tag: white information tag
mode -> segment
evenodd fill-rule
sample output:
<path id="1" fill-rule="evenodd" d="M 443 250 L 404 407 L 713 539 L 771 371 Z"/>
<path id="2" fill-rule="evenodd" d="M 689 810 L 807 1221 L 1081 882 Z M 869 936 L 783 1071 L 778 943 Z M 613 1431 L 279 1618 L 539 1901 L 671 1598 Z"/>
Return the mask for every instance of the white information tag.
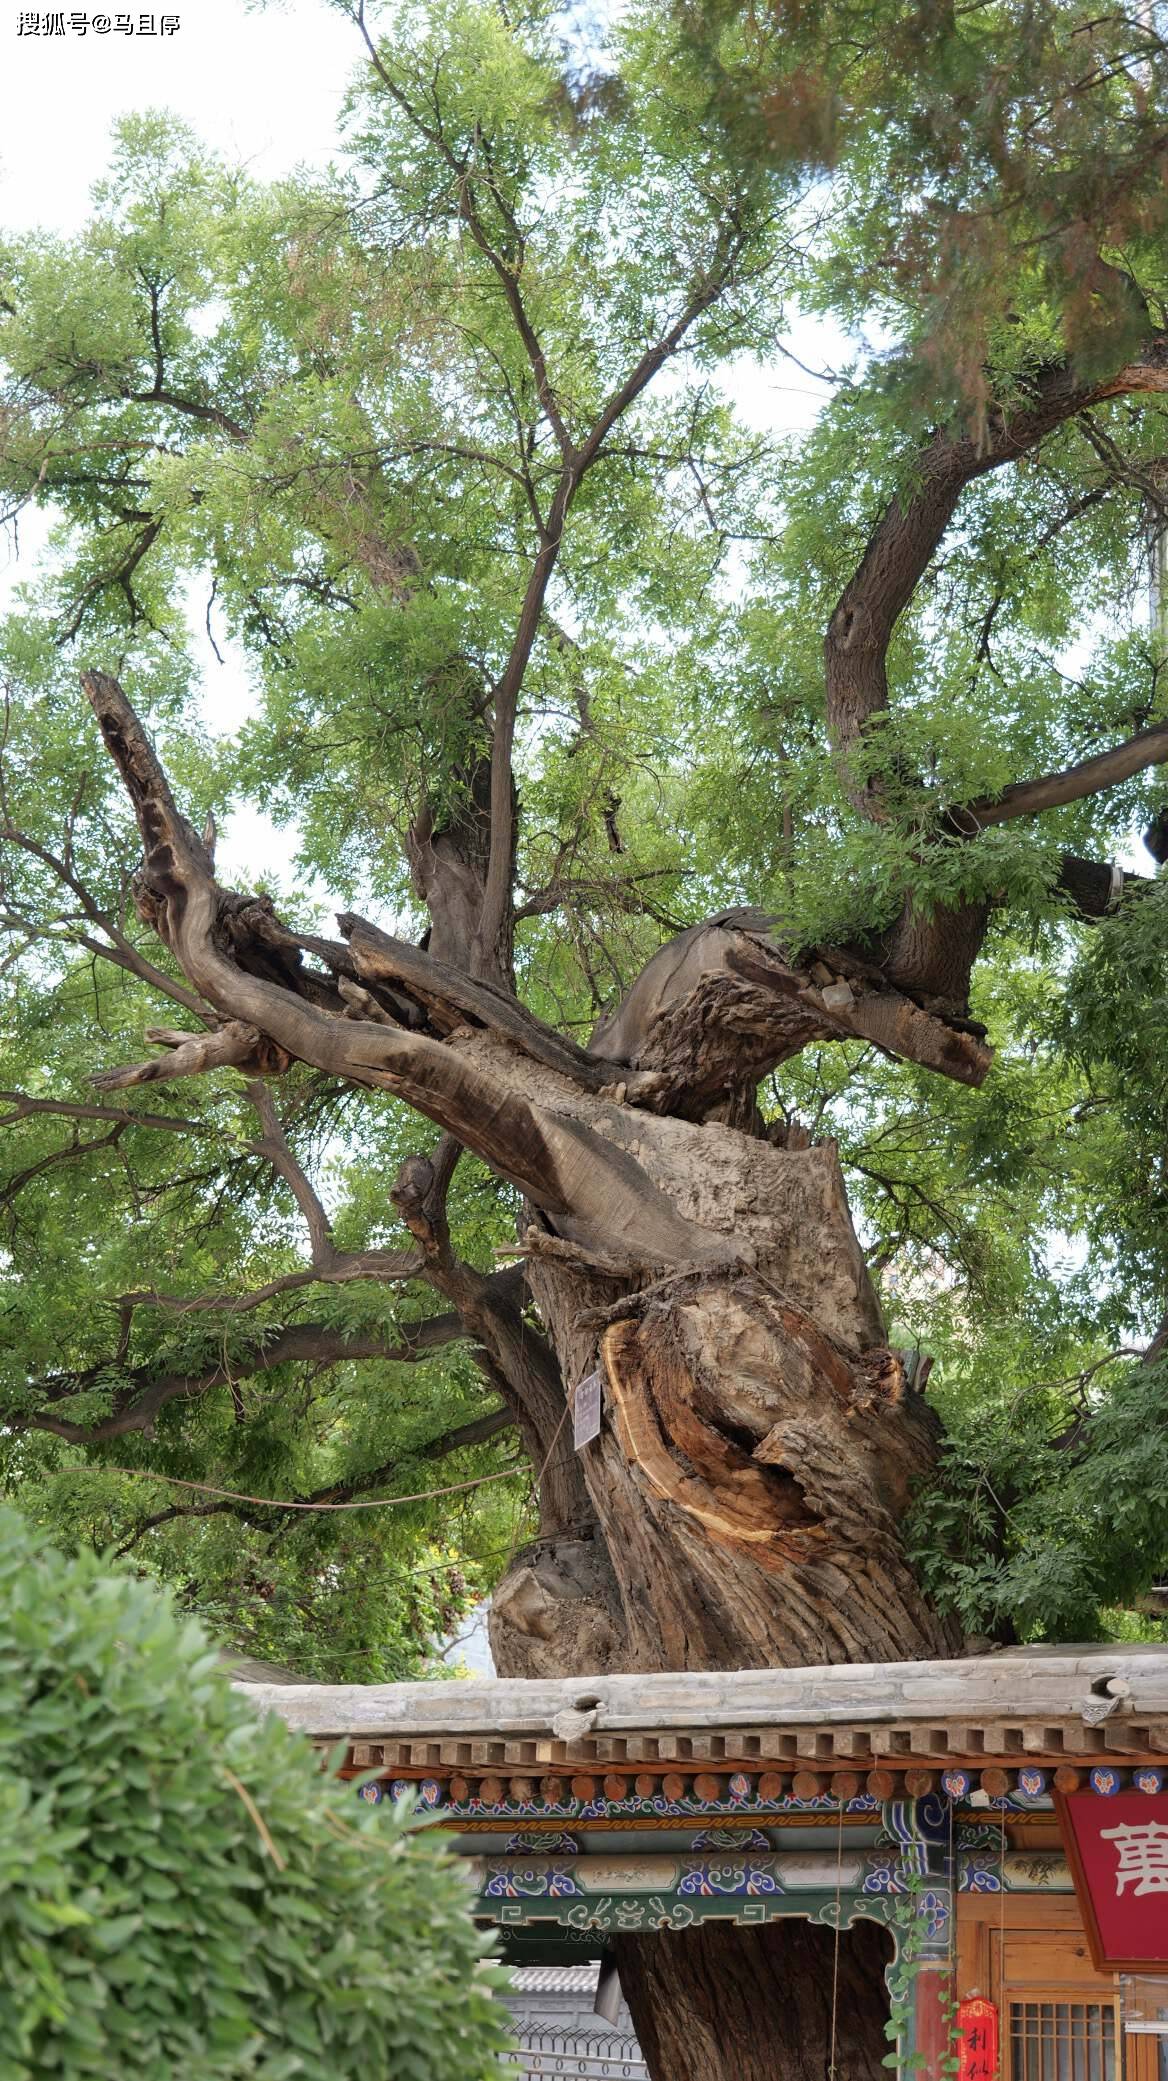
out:
<path id="1" fill-rule="evenodd" d="M 599 1436 L 601 1425 L 602 1395 L 602 1376 L 600 1371 L 594 1371 L 578 1383 L 573 1399 L 574 1446 L 578 1450 Z"/>

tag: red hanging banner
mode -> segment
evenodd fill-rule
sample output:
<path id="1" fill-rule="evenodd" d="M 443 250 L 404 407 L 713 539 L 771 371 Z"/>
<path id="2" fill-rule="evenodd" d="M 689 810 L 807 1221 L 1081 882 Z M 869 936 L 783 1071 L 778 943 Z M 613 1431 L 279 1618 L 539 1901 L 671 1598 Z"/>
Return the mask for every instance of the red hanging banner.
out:
<path id="1" fill-rule="evenodd" d="M 995 2005 L 982 1997 L 971 1997 L 959 2003 L 956 2014 L 956 2023 L 958 2038 L 958 2081 L 997 2081 L 999 2066 L 998 2012 Z"/>
<path id="2" fill-rule="evenodd" d="M 1168 1963 L 1168 1795 L 1135 1790 L 1111 1793 L 1092 1791 L 1056 1798 L 1060 1822 L 1077 1894 L 1097 1971 L 1162 1972 Z"/>

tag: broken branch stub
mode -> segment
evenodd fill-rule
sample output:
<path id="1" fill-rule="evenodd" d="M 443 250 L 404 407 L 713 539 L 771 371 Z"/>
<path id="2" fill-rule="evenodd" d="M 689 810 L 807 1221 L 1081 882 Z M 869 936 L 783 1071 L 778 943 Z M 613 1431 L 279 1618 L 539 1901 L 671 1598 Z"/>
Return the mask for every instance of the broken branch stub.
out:
<path id="1" fill-rule="evenodd" d="M 290 1056 L 254 1027 L 239 1021 L 231 1021 L 207 1033 L 189 1034 L 171 1029 L 147 1029 L 145 1038 L 169 1051 L 158 1058 L 93 1073 L 89 1081 L 101 1091 L 116 1091 L 155 1081 L 171 1080 L 229 1067 L 255 1075 L 283 1074 L 290 1066 Z"/>
<path id="2" fill-rule="evenodd" d="M 980 1086 L 992 1062 L 992 1051 L 979 1036 L 923 1008 L 881 979 L 875 966 L 827 948 L 797 965 L 771 935 L 761 913 L 728 913 L 688 930 L 662 948 L 647 964 L 615 1012 L 598 1023 L 589 1051 L 657 1074 L 659 1089 L 647 1102 L 657 1109 L 700 1119 L 733 1085 L 755 1081 L 812 1043 L 853 1038 L 867 1039 L 888 1053 L 967 1085 Z"/>

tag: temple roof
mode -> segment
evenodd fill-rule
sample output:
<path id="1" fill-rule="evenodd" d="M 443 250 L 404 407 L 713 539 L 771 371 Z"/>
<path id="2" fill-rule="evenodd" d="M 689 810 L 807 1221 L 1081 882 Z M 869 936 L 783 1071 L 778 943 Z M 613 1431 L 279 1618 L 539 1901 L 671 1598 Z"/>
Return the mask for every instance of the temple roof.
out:
<path id="1" fill-rule="evenodd" d="M 1168 1750 L 1168 1647 L 1122 1643 L 1000 1650 L 967 1659 L 789 1669 L 589 1676 L 559 1681 L 505 1679 L 377 1685 L 236 1683 L 254 1702 L 315 1739 L 383 1744 L 386 1765 L 515 1766 L 571 1760 L 601 1762 L 724 1757 L 804 1760 L 830 1768 L 834 1760 L 1041 1755 L 1087 1757 L 1116 1751 L 1138 1756 Z"/>

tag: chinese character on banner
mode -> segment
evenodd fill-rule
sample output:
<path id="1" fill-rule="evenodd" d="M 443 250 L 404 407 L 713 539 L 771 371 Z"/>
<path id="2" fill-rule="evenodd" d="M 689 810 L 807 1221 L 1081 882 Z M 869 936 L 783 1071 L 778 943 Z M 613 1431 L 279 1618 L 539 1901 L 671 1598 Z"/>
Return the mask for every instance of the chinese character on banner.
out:
<path id="1" fill-rule="evenodd" d="M 38 36 L 41 32 L 41 17 L 39 12 L 35 13 L 21 13 L 18 22 L 18 36 Z"/>
<path id="2" fill-rule="evenodd" d="M 1130 1882 L 1137 1897 L 1156 1892 L 1168 1892 L 1168 1825 L 1153 1821 L 1140 1824 L 1127 1823 L 1102 1831 L 1102 1839 L 1117 1844 L 1116 1891 L 1120 1895 Z"/>
<path id="3" fill-rule="evenodd" d="M 69 27 L 72 32 L 83 36 L 87 33 L 89 22 L 88 14 L 80 12 L 73 12 L 69 18 Z"/>
<path id="4" fill-rule="evenodd" d="M 133 18 L 128 14 L 117 14 L 115 18 L 115 29 L 117 33 L 134 34 L 134 27 Z"/>
<path id="5" fill-rule="evenodd" d="M 956 2019 L 958 2038 L 958 2081 L 998 2081 L 999 2051 L 998 2028 L 998 2013 L 995 2005 L 981 1997 L 971 1997 L 958 2004 Z"/>
<path id="6" fill-rule="evenodd" d="M 175 34 L 180 26 L 180 17 L 174 14 L 161 16 L 160 25 L 162 35 L 167 36 Z"/>
<path id="7" fill-rule="evenodd" d="M 157 35 L 155 18 L 153 14 L 140 14 L 138 20 L 138 35 Z"/>
<path id="8" fill-rule="evenodd" d="M 1086 1791 L 1057 1800 L 1060 1822 L 1077 1893 L 1096 1968 L 1101 1971 L 1162 1972 L 1168 1963 L 1168 1796 L 1132 1790 L 1105 1797 Z"/>
<path id="9" fill-rule="evenodd" d="M 42 17 L 42 34 L 49 36 L 57 36 L 64 37 L 66 33 L 66 25 L 64 12 L 45 13 Z"/>

